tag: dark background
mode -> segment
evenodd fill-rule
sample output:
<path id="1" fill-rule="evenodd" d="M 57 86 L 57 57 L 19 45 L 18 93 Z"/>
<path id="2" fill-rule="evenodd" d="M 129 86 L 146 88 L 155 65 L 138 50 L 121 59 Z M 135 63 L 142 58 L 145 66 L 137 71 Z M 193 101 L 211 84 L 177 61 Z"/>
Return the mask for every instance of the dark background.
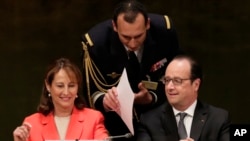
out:
<path id="1" fill-rule="evenodd" d="M 38 103 L 41 92 L 45 67 L 53 60 L 60 57 L 68 57 L 74 61 L 80 66 L 81 56 L 81 35 L 94 25 L 108 18 L 112 17 L 113 10 L 115 5 L 119 0 L 47 0 L 1 0 L 0 7 L 0 84 L 0 140 L 5 141 L 12 140 L 12 133 L 16 126 L 20 125 L 24 117 L 34 112 Z M 178 34 L 181 47 L 189 51 L 200 60 L 203 65 L 205 76 L 205 81 L 200 94 L 201 99 L 216 106 L 222 107 L 230 111 L 233 123 L 250 123 L 250 115 L 249 111 L 250 103 L 249 85 L 250 77 L 250 49 L 249 45 L 250 41 L 249 29 L 250 23 L 250 1 L 244 0 L 239 1 L 231 0 L 143 0 L 140 1 L 146 5 L 149 12 L 162 14 L 166 14 L 172 18 L 175 24 Z"/>

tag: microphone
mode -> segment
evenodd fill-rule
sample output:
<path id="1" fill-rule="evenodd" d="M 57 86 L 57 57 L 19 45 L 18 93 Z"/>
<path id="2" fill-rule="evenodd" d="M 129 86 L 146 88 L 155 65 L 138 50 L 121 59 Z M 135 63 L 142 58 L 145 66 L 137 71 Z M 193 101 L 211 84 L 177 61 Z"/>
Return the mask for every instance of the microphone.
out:
<path id="1" fill-rule="evenodd" d="M 122 138 L 131 138 L 133 135 L 131 133 L 127 133 L 123 135 L 111 136 L 108 137 L 104 140 L 107 141 L 112 141 L 113 139 Z"/>

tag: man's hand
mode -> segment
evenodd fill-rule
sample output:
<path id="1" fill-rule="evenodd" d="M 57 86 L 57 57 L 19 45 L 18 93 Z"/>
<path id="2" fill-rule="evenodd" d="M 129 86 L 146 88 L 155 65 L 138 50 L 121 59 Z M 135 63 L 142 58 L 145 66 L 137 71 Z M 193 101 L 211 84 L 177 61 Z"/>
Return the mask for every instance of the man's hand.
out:
<path id="1" fill-rule="evenodd" d="M 117 98 L 117 96 L 118 96 L 116 87 L 112 87 L 112 88 L 108 90 L 106 94 L 104 96 L 103 100 L 103 104 L 105 111 L 118 111 L 120 107 L 119 102 Z"/>
<path id="2" fill-rule="evenodd" d="M 120 106 L 117 97 L 118 96 L 117 89 L 116 87 L 112 87 L 112 88 L 108 90 L 106 94 L 104 96 L 103 100 L 103 104 L 105 111 L 119 111 Z M 151 94 L 149 92 L 145 87 L 143 83 L 139 83 L 138 86 L 138 87 L 140 90 L 135 96 L 134 103 L 137 104 L 148 104 L 152 103 L 153 98 Z"/>
<path id="3" fill-rule="evenodd" d="M 138 85 L 138 87 L 140 91 L 136 94 L 135 93 L 135 98 L 134 100 L 135 104 L 148 104 L 152 103 L 153 98 L 151 94 L 149 92 L 145 87 L 143 83 L 141 81 Z"/>

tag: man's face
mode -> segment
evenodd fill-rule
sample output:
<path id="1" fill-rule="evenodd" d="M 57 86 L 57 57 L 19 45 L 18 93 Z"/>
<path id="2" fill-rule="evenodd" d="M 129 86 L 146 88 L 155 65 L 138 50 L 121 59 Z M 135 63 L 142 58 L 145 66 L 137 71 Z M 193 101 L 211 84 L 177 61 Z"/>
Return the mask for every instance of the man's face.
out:
<path id="1" fill-rule="evenodd" d="M 200 79 L 197 79 L 192 82 L 190 78 L 190 73 L 191 67 L 189 62 L 185 59 L 180 59 L 182 60 L 175 60 L 170 63 L 167 68 L 165 74 L 165 90 L 167 98 L 170 104 L 176 108 L 177 109 L 183 111 L 187 109 L 197 98 L 198 94 L 198 90 L 200 82 Z"/>
<path id="2" fill-rule="evenodd" d="M 142 46 L 144 41 L 146 37 L 146 32 L 149 28 L 150 27 L 149 20 L 145 22 L 144 18 L 142 14 L 138 14 L 134 22 L 133 23 L 129 23 L 124 20 L 124 14 L 120 14 L 117 19 L 117 26 L 113 23 L 114 32 L 115 31 L 117 32 L 121 42 L 130 50 L 133 51 L 137 50 Z"/>

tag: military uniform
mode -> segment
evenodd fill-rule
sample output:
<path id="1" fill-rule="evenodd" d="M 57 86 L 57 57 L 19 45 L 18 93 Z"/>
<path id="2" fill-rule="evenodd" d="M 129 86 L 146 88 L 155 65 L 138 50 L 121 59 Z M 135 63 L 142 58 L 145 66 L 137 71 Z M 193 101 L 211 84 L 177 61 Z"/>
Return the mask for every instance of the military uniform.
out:
<path id="1" fill-rule="evenodd" d="M 105 91 L 118 84 L 121 75 L 128 61 L 127 51 L 120 41 L 117 33 L 113 31 L 112 24 L 112 20 L 107 20 L 95 26 L 82 36 L 83 42 L 83 68 L 86 84 L 84 90 L 86 90 L 84 94 L 89 93 L 87 98 L 91 105 L 103 112 L 105 119 L 105 124 L 107 128 L 112 136 L 118 135 L 122 135 L 129 132 L 126 126 L 118 115 L 114 112 L 104 112 L 103 99 Z M 146 38 L 143 45 L 143 49 L 141 61 L 140 63 L 142 80 L 151 81 L 153 85 L 149 90 L 155 100 L 153 104 L 145 106 L 134 105 L 137 116 L 138 117 L 140 113 L 145 111 L 166 101 L 164 86 L 161 82 L 164 76 L 166 67 L 173 57 L 180 53 L 176 32 L 169 17 L 165 15 L 149 14 L 150 22 L 150 28 L 147 32 Z M 136 119 L 134 123 L 134 128 L 136 128 Z M 153 84 L 158 84 L 157 86 Z"/>

